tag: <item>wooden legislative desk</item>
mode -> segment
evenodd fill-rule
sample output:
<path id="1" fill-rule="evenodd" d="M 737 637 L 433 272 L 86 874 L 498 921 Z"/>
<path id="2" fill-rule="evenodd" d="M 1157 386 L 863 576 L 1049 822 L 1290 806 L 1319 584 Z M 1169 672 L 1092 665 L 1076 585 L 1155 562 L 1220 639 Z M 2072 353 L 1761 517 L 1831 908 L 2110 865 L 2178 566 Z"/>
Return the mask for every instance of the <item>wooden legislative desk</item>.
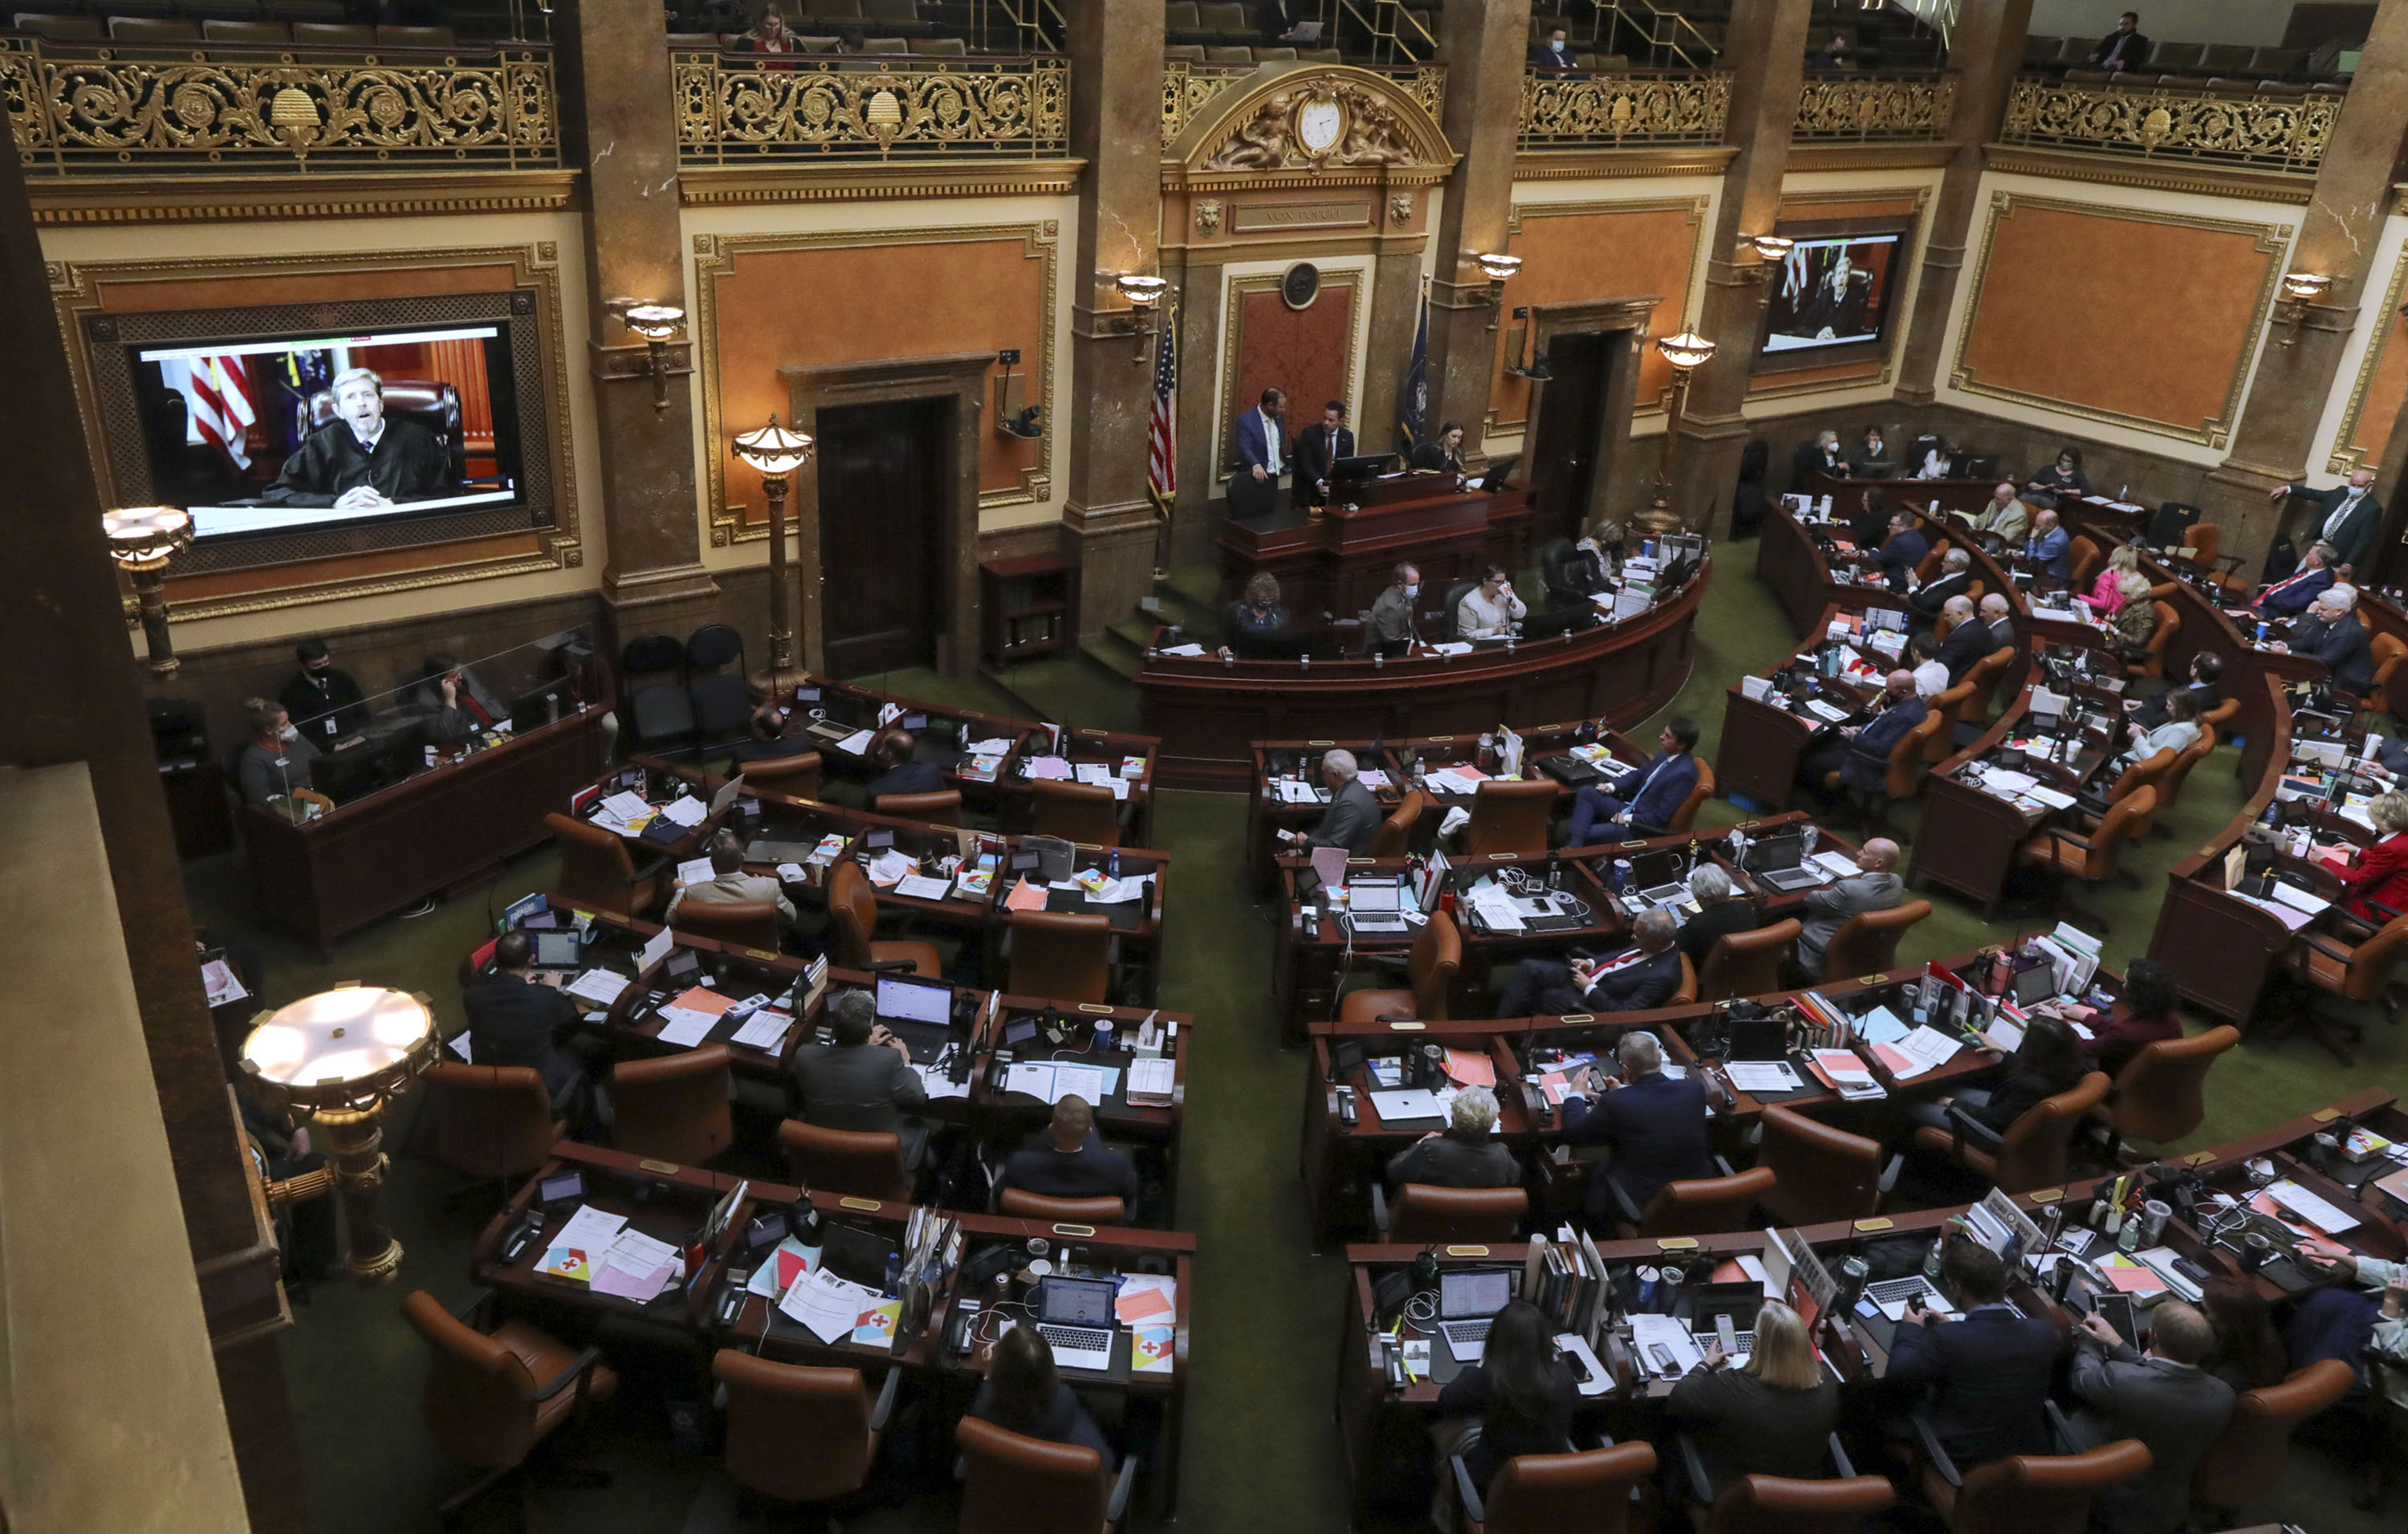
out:
<path id="1" fill-rule="evenodd" d="M 1834 608 L 1854 610 L 1869 606 L 1898 606 L 1900 602 L 1882 583 L 1860 584 L 1846 570 L 1835 570 L 1822 548 L 1786 508 L 1771 507 L 1760 523 L 1756 574 L 1780 602 L 1799 636 L 1820 631 L 1826 612 Z"/>
<path id="2" fill-rule="evenodd" d="M 605 707 L 594 706 L 500 743 L 445 762 L 300 824 L 260 806 L 246 806 L 241 817 L 248 863 L 261 916 L 312 941 L 328 957 L 337 939 L 431 896 L 449 895 L 490 882 L 507 859 L 548 839 L 545 814 L 566 808 L 572 794 L 592 782 L 602 768 Z"/>
<path id="3" fill-rule="evenodd" d="M 1821 723 L 1765 700 L 1750 698 L 1736 681 L 1727 689 L 1724 726 L 1718 740 L 1714 769 L 1718 793 L 1762 814 L 1788 810 L 1797 790 L 1802 757 Z M 1864 709 L 1882 689 L 1868 679 L 1823 679 L 1817 686 L 1836 707 L 1847 702 L 1852 709 Z M 1769 670 L 1776 676 L 1797 660 L 1815 654 L 1824 648 L 1829 622 L 1843 615 L 1843 609 L 1828 608 L 1795 651 Z M 1873 594 L 1885 599 L 1878 606 L 1894 606 L 1886 592 Z"/>
<path id="4" fill-rule="evenodd" d="M 1713 569 L 1711 556 L 1683 589 L 1643 613 L 1587 630 L 1513 645 L 1483 644 L 1470 653 L 1449 657 L 1425 653 L 1380 664 L 1370 661 L 1224 661 L 1216 656 L 1169 657 L 1151 651 L 1137 675 L 1143 731 L 1161 739 L 1156 783 L 1169 788 L 1244 792 L 1253 781 L 1254 741 L 1314 738 L 1390 739 L 1479 732 L 1513 718 L 1603 720 L 1610 727 L 1627 730 L 1672 700 L 1693 665 L 1692 624 Z"/>
<path id="5" fill-rule="evenodd" d="M 1486 563 L 1517 572 L 1527 561 L 1531 514 L 1525 491 L 1486 492 L 1464 487 L 1456 475 L 1410 471 L 1353 486 L 1333 486 L 1331 506 L 1318 517 L 1297 506 L 1269 518 L 1226 521 L 1217 539 L 1225 598 L 1235 598 L 1252 575 L 1268 572 L 1280 581 L 1284 605 L 1300 617 L 1327 610 L 1344 617 L 1369 608 L 1399 561 L 1412 561 L 1421 572 L 1425 589 L 1442 592 L 1451 581 L 1476 581 Z"/>

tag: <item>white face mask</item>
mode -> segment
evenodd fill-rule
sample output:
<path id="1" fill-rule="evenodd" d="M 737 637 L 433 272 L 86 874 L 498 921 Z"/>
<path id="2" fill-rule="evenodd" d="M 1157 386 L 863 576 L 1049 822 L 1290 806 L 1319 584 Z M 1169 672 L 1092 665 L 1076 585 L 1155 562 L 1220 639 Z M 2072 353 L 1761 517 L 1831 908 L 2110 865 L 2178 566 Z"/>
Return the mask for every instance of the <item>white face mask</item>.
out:
<path id="1" fill-rule="evenodd" d="M 1408 597 L 1417 596 L 1420 587 L 1418 582 L 1407 583 L 1404 589 Z"/>
<path id="2" fill-rule="evenodd" d="M 294 740 L 299 738 L 298 728 L 288 722 L 279 732 L 279 738 L 286 740 Z"/>

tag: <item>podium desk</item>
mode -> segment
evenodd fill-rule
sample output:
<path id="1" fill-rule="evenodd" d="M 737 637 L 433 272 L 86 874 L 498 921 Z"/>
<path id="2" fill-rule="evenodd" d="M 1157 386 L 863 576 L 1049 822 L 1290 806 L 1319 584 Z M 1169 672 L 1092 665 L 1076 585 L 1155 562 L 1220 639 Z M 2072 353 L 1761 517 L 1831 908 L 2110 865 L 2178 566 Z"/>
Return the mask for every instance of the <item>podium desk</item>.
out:
<path id="1" fill-rule="evenodd" d="M 1345 617 L 1369 608 L 1400 561 L 1412 561 L 1422 573 L 1425 589 L 1441 593 L 1453 581 L 1477 580 L 1483 566 L 1492 562 L 1512 572 L 1526 562 L 1532 516 L 1525 493 L 1515 490 L 1490 493 L 1459 487 L 1455 476 L 1415 472 L 1390 476 L 1355 488 L 1334 487 L 1331 506 L 1317 517 L 1305 508 L 1292 508 L 1269 518 L 1227 520 L 1217 539 L 1226 596 L 1234 598 L 1253 574 L 1268 572 L 1279 580 L 1288 610 L 1300 616 L 1327 610 Z"/>

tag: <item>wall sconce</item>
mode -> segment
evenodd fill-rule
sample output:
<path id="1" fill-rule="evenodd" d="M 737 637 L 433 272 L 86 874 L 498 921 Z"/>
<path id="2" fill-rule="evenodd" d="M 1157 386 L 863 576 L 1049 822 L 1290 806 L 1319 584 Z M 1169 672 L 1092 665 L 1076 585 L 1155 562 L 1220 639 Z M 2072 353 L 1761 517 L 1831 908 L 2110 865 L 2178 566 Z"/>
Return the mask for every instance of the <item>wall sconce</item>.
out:
<path id="1" fill-rule="evenodd" d="M 1489 285 L 1484 293 L 1475 291 L 1469 295 L 1472 302 L 1485 304 L 1501 311 L 1503 291 L 1506 284 L 1523 267 L 1523 258 L 1502 253 L 1469 252 L 1468 257 L 1479 266 Z M 1493 332 L 1499 326 L 1493 318 L 1487 329 Z"/>
<path id="2" fill-rule="evenodd" d="M 177 671 L 179 664 L 173 653 L 164 594 L 164 570 L 173 555 L 192 546 L 192 520 L 187 510 L 175 507 L 155 506 L 111 509 L 102 515 L 110 555 L 129 576 L 136 595 L 139 616 L 146 638 L 150 669 L 156 678 L 165 679 Z"/>
<path id="3" fill-rule="evenodd" d="M 1112 292 L 1128 304 L 1126 325 L 1133 339 L 1133 361 L 1141 366 L 1146 360 L 1146 341 L 1154 334 L 1158 307 L 1170 286 L 1166 279 L 1143 274 L 1099 271 L 1096 274 L 1098 286 L 1109 285 Z M 1112 330 L 1103 328 L 1099 315 L 1098 334 L 1114 334 Z"/>
<path id="4" fill-rule="evenodd" d="M 2275 318 L 2276 323 L 2285 327 L 2286 333 L 2278 344 L 2286 349 L 2295 344 L 2300 327 L 2311 304 L 2329 293 L 2335 281 L 2329 275 L 2291 270 L 2279 279 L 2284 300 Z"/>
<path id="5" fill-rule="evenodd" d="M 1677 531 L 1685 525 L 1684 520 L 1670 507 L 1671 454 L 1692 373 L 1712 359 L 1718 349 L 1715 342 L 1686 329 L 1676 336 L 1656 338 L 1655 346 L 1674 369 L 1671 399 L 1659 451 L 1659 461 L 1653 502 L 1632 520 L 1648 535 L 1659 536 Z"/>
<path id="6" fill-rule="evenodd" d="M 667 382 L 671 371 L 667 356 L 667 344 L 683 332 L 687 313 L 678 306 L 652 301 L 622 298 L 610 300 L 605 308 L 647 342 L 646 369 L 653 382 L 655 410 L 665 412 L 668 404 Z"/>
<path id="7" fill-rule="evenodd" d="M 1507 360 L 1504 370 L 1507 375 L 1537 382 L 1552 380 L 1552 370 L 1545 355 L 1530 356 L 1532 326 L 1527 323 L 1530 311 L 1528 306 L 1518 306 L 1512 310 L 1512 318 L 1524 323 L 1507 330 Z"/>
<path id="8" fill-rule="evenodd" d="M 997 353 L 997 362 L 1006 370 L 996 386 L 995 425 L 998 435 L 1019 439 L 1035 440 L 1044 436 L 1040 420 L 1043 407 L 1026 401 L 1026 380 L 1011 371 L 1021 359 L 1019 349 L 1004 349 Z"/>
<path id="9" fill-rule="evenodd" d="M 1737 250 L 1742 252 L 1751 251 L 1758 258 L 1755 264 L 1742 267 L 1741 274 L 1747 279 L 1757 281 L 1767 281 L 1795 246 L 1795 239 L 1770 233 L 1756 235 L 1741 234 Z"/>
<path id="10" fill-rule="evenodd" d="M 789 583 L 784 509 L 789 476 L 810 460 L 816 448 L 813 437 L 781 427 L 774 412 L 765 426 L 735 437 L 732 449 L 739 459 L 763 475 L 768 510 L 770 548 L 769 627 L 769 661 L 766 673 L 755 675 L 751 684 L 760 701 L 791 695 L 790 687 L 801 675 L 795 667 L 788 601 Z"/>

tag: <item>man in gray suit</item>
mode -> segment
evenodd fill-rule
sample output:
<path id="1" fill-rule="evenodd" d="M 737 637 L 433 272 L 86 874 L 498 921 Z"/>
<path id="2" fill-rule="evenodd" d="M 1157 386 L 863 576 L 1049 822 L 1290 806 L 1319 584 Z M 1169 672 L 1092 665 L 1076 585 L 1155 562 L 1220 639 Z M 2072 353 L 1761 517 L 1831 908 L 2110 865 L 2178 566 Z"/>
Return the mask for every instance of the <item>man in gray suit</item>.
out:
<path id="1" fill-rule="evenodd" d="M 2086 1450 L 2128 1438 L 2139 1439 L 2151 1453 L 2151 1468 L 2138 1478 L 2100 1491 L 2095 1500 L 2094 1527 L 2113 1534 L 2169 1534 L 2186 1526 L 2193 1476 L 2205 1454 L 2230 1419 L 2235 1398 L 2232 1386 L 2198 1367 L 2214 1347 L 2214 1329 L 2198 1309 L 2168 1299 L 2153 1309 L 2146 1353 L 2134 1352 L 2095 1311 L 2082 1318 L 2080 1344 L 2071 1369 L 2071 1387 L 2086 1405 L 2070 1425 L 2075 1449 Z"/>
<path id="2" fill-rule="evenodd" d="M 1385 816 L 1374 792 L 1359 781 L 1357 763 L 1350 752 L 1333 748 L 1322 759 L 1322 780 L 1332 795 L 1331 802 L 1317 826 L 1311 832 L 1281 832 L 1281 839 L 1296 851 L 1327 846 L 1343 847 L 1351 856 L 1366 855 Z"/>
<path id="3" fill-rule="evenodd" d="M 2338 564 L 2359 567 L 2372 552 L 2384 515 L 2382 505 L 2370 493 L 2374 472 L 2363 466 L 2353 471 L 2346 484 L 2318 491 L 2287 484 L 2274 488 L 2269 498 L 2278 501 L 2293 494 L 2320 509 L 2310 534 L 2314 541 L 2329 544 L 2338 552 Z M 2363 581 L 2369 572 L 2356 567 L 2353 573 Z"/>
<path id="4" fill-rule="evenodd" d="M 1800 935 L 1797 942 L 1797 960 L 1811 976 L 1821 976 L 1827 945 L 1847 920 L 1859 913 L 1893 909 L 1902 902 L 1904 884 L 1895 871 L 1900 848 L 1889 839 L 1876 838 L 1866 841 L 1856 859 L 1861 872 L 1807 894 Z"/>
<path id="5" fill-rule="evenodd" d="M 926 1102 L 924 1082 L 910 1066 L 909 1044 L 876 1023 L 876 1004 L 868 992 L 850 990 L 831 997 L 826 1010 L 834 1044 L 806 1043 L 796 1050 L 792 1067 L 803 1102 L 803 1121 L 812 1126 L 854 1132 L 895 1133 L 901 1139 L 906 1167 L 917 1168 L 924 1154 L 929 1125 L 907 1115 Z"/>
<path id="6" fill-rule="evenodd" d="M 796 921 L 796 911 L 777 879 L 768 876 L 747 874 L 743 871 L 744 842 L 732 832 L 721 831 L 710 841 L 709 853 L 714 878 L 690 885 L 679 883 L 665 914 L 665 921 L 673 925 L 680 909 L 685 904 L 773 903 L 788 925 Z"/>

